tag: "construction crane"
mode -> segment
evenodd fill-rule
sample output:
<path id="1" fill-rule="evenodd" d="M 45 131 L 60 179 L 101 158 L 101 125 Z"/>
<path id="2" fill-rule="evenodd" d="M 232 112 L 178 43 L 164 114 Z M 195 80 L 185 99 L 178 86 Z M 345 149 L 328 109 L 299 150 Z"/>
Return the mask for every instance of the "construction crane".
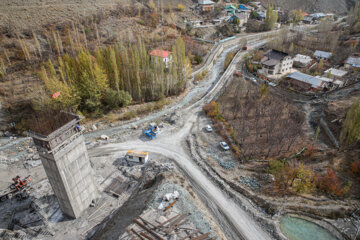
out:
<path id="1" fill-rule="evenodd" d="M 7 190 L 6 190 L 1 193 L 0 191 L 0 202 L 3 202 L 7 200 L 8 199 L 10 199 L 15 196 L 16 199 L 21 200 L 22 200 L 28 197 L 29 195 L 30 185 L 31 179 L 30 175 L 26 177 L 22 179 L 21 180 L 20 176 L 17 176 L 11 180 L 13 180 L 13 183 L 9 186 Z"/>

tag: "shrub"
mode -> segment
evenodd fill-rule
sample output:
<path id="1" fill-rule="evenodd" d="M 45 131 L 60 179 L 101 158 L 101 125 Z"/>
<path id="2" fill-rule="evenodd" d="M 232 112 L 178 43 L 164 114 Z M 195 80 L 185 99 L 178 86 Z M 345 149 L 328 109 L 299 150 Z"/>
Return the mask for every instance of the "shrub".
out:
<path id="1" fill-rule="evenodd" d="M 227 54 L 224 64 L 224 70 L 226 70 L 230 64 L 233 59 L 235 55 L 235 52 L 231 52 Z"/>
<path id="2" fill-rule="evenodd" d="M 135 111 L 129 111 L 125 113 L 120 117 L 120 120 L 129 120 L 136 117 L 137 115 Z"/>
<path id="3" fill-rule="evenodd" d="M 178 4 L 177 7 L 178 10 L 182 12 L 185 10 L 185 6 L 181 4 Z"/>
<path id="4" fill-rule="evenodd" d="M 202 63 L 203 60 L 201 56 L 197 55 L 194 56 L 194 62 L 195 60 L 196 64 L 198 64 Z"/>
<path id="5" fill-rule="evenodd" d="M 125 107 L 131 103 L 132 99 L 129 93 L 122 90 L 121 90 L 118 92 L 112 89 L 107 89 L 105 93 L 104 99 L 109 108 L 112 109 L 119 107 Z"/>
<path id="6" fill-rule="evenodd" d="M 326 173 L 324 176 L 320 177 L 317 178 L 317 184 L 319 189 L 329 194 L 334 194 L 338 196 L 342 195 L 343 191 L 340 180 L 333 169 L 330 167 L 329 166 Z"/>

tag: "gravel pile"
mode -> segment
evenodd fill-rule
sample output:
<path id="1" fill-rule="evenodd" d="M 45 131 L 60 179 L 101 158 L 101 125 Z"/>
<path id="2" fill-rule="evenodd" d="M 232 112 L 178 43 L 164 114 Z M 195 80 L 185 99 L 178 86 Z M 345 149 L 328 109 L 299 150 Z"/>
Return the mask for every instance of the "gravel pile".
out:
<path id="1" fill-rule="evenodd" d="M 155 192 L 154 199 L 151 200 L 148 206 L 149 208 L 158 209 L 159 206 L 165 194 L 172 193 L 177 190 L 180 194 L 178 199 L 175 205 L 177 209 L 181 209 L 181 214 L 188 214 L 188 219 L 194 224 L 196 228 L 201 230 L 204 233 L 213 231 L 210 225 L 205 218 L 205 216 L 200 212 L 198 207 L 193 205 L 192 198 L 188 192 L 180 186 L 176 184 L 166 181 L 164 183 L 158 187 L 158 188 Z"/>
<path id="2" fill-rule="evenodd" d="M 247 178 L 243 176 L 241 176 L 239 182 L 246 185 L 247 186 L 254 190 L 259 189 L 261 187 L 259 183 L 255 180 L 257 179 L 251 178 Z"/>
<path id="3" fill-rule="evenodd" d="M 227 170 L 231 170 L 235 168 L 236 164 L 235 162 L 231 161 L 225 161 L 216 156 L 213 152 L 210 152 L 210 154 L 208 154 L 208 157 L 210 157 L 216 160 L 219 165 L 223 168 Z"/>

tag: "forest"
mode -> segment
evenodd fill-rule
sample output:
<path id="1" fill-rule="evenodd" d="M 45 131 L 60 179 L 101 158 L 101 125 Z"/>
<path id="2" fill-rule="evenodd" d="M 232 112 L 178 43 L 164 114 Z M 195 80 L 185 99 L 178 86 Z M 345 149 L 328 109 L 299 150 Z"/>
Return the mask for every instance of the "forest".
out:
<path id="1" fill-rule="evenodd" d="M 155 101 L 170 96 L 178 94 L 184 90 L 188 73 L 191 71 L 190 64 L 185 55 L 185 42 L 179 37 L 171 49 L 172 61 L 167 67 L 164 62 L 156 57 L 151 57 L 142 39 L 139 38 L 137 42 L 132 44 L 124 44 L 121 42 L 92 52 L 82 47 L 74 56 L 66 54 L 58 57 L 56 61 L 49 60 L 40 67 L 39 75 L 45 86 L 46 94 L 38 96 L 34 101 L 35 109 L 47 109 L 44 105 L 54 109 L 62 109 L 74 111 L 79 111 L 84 114 L 97 112 L 101 112 L 105 109 L 110 110 L 114 108 L 126 106 L 132 102 L 142 102 Z"/>

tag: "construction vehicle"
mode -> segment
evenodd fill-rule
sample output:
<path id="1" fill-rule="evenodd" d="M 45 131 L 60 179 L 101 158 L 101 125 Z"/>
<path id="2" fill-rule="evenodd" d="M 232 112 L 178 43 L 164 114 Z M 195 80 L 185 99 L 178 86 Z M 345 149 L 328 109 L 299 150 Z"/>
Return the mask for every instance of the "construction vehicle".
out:
<path id="1" fill-rule="evenodd" d="M 158 127 L 151 124 L 149 124 L 149 128 L 148 129 L 144 131 L 144 134 L 152 140 L 152 139 L 156 138 L 157 134 L 156 131 L 157 133 L 157 129 Z"/>
<path id="2" fill-rule="evenodd" d="M 20 176 L 17 176 L 11 180 L 13 180 L 13 182 L 8 188 L 8 189 L 1 193 L 0 191 L 0 202 L 4 202 L 5 201 L 14 197 L 19 200 L 22 200 L 28 197 L 29 195 L 30 189 L 30 185 L 31 179 L 30 175 L 26 177 L 22 179 L 21 180 Z"/>

